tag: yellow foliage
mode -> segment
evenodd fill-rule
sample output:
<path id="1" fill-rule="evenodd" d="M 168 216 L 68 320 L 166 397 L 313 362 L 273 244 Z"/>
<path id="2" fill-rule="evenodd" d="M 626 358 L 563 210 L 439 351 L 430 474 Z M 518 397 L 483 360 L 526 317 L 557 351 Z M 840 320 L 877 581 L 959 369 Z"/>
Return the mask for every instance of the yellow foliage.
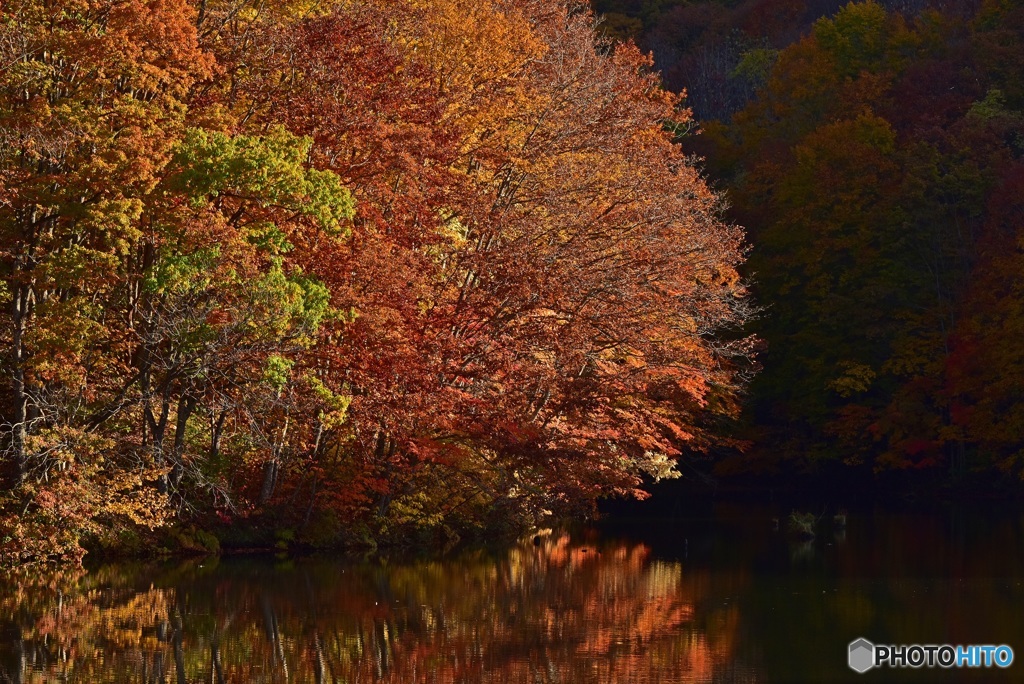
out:
<path id="1" fill-rule="evenodd" d="M 836 392 L 841 396 L 845 398 L 868 390 L 876 376 L 876 372 L 866 365 L 850 361 L 844 361 L 837 364 L 841 370 L 840 375 L 828 383 L 828 387 Z"/>

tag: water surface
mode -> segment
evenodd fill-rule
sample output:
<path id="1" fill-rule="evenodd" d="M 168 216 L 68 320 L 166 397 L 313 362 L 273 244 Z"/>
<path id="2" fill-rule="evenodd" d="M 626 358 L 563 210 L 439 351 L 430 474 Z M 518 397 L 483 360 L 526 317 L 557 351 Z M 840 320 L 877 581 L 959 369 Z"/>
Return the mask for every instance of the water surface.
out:
<path id="1" fill-rule="evenodd" d="M 813 542 L 787 539 L 784 515 L 777 507 L 721 505 L 703 514 L 560 532 L 499 550 L 468 550 L 438 558 L 373 560 L 314 558 L 291 560 L 239 557 L 156 564 L 122 564 L 5 579 L 0 587 L 0 682 L 523 682 L 632 682 L 1019 681 L 1024 675 L 1024 519 L 1020 511 L 956 509 L 851 514 L 845 529 L 834 528 L 825 515 Z M 846 645 L 859 636 L 877 643 L 1009 643 L 1019 659 L 1008 671 L 929 670 L 852 672 L 846 665 Z M 773 516 L 782 517 L 780 532 L 773 529 Z"/>

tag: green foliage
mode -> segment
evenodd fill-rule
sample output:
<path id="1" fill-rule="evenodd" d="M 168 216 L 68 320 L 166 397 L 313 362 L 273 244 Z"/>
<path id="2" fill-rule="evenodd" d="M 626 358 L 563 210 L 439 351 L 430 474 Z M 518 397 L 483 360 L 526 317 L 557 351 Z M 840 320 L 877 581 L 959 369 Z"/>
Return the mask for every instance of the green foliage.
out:
<path id="1" fill-rule="evenodd" d="M 760 87 L 767 83 L 771 70 L 778 59 L 779 51 L 775 49 L 765 48 L 753 48 L 743 53 L 739 62 L 731 73 L 731 77 L 745 79 L 756 87 Z"/>
<path id="2" fill-rule="evenodd" d="M 969 116 L 985 121 L 1005 116 L 1010 113 L 1006 106 L 1006 99 L 1004 94 L 997 88 L 993 88 L 987 92 L 985 98 L 972 104 L 968 112 Z"/>
<path id="3" fill-rule="evenodd" d="M 317 377 L 310 375 L 306 379 L 311 389 L 324 405 L 325 410 L 320 413 L 320 419 L 327 428 L 337 427 L 344 422 L 352 400 L 351 396 L 336 393 L 329 388 Z"/>
<path id="4" fill-rule="evenodd" d="M 830 60 L 835 74 L 842 78 L 857 77 L 863 70 L 873 71 L 879 67 L 887 55 L 892 34 L 894 22 L 883 7 L 872 1 L 859 3 L 851 2 L 830 19 L 820 19 L 814 24 L 813 35 L 817 43 Z"/>
<path id="5" fill-rule="evenodd" d="M 226 195 L 267 205 L 273 205 L 299 212 L 316 220 L 318 225 L 329 234 L 344 237 L 348 232 L 347 223 L 355 212 L 351 194 L 342 185 L 337 175 L 329 171 L 309 168 L 308 160 L 312 139 L 293 135 L 281 126 L 273 126 L 267 134 L 259 136 L 229 135 L 220 132 L 189 128 L 175 151 L 174 165 L 180 170 L 170 184 L 171 189 L 189 196 L 196 207 L 203 206 L 212 199 Z"/>
<path id="6" fill-rule="evenodd" d="M 268 357 L 266 367 L 264 371 L 264 380 L 276 391 L 280 392 L 289 381 L 291 370 L 294 365 L 294 361 L 275 354 Z"/>
<path id="7" fill-rule="evenodd" d="M 143 283 L 146 290 L 157 295 L 183 296 L 206 290 L 211 284 L 216 267 L 222 256 L 222 249 L 218 246 L 196 249 L 187 253 L 165 253 Z"/>
<path id="8" fill-rule="evenodd" d="M 270 336 L 280 339 L 293 339 L 301 344 L 311 343 L 322 322 L 333 314 L 330 304 L 330 291 L 315 278 L 306 276 L 296 268 L 292 274 L 285 273 L 283 262 L 279 257 L 274 257 L 267 271 L 255 279 L 241 285 L 246 301 L 245 309 L 250 315 L 244 322 L 254 336 Z"/>

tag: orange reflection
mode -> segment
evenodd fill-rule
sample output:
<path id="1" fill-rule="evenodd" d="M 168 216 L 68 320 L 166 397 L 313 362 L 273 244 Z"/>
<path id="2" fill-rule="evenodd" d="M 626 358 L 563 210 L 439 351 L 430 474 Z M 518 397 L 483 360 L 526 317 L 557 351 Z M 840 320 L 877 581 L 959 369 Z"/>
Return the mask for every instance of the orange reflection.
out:
<path id="1" fill-rule="evenodd" d="M 0 602 L 4 614 L 12 616 L 0 642 L 0 680 L 24 682 L 56 681 L 257 682 L 703 682 L 731 667 L 739 617 L 735 605 L 697 612 L 711 583 L 707 571 L 687 575 L 681 564 L 652 560 L 649 548 L 639 544 L 585 545 L 559 534 L 514 547 L 498 557 L 475 551 L 454 559 L 391 565 L 305 562 L 277 566 L 251 561 L 193 563 L 172 568 L 109 568 L 49 583 L 12 578 Z"/>

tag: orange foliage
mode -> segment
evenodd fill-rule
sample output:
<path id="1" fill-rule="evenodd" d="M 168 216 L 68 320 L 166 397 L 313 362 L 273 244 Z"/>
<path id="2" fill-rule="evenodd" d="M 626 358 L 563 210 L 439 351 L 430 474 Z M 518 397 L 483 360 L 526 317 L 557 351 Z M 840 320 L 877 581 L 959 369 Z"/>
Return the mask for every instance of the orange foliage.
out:
<path id="1" fill-rule="evenodd" d="M 498 521 L 521 525 L 553 512 L 585 510 L 602 494 L 639 494 L 643 478 L 671 476 L 675 457 L 711 444 L 710 417 L 729 413 L 749 344 L 723 342 L 716 333 L 742 324 L 748 307 L 739 277 L 743 233 L 721 219 L 721 203 L 666 131 L 666 122 L 688 123 L 680 98 L 661 89 L 648 57 L 631 45 L 608 45 L 594 36 L 592 16 L 574 5 L 547 2 L 382 0 L 323 8 L 302 2 L 167 2 L 153 5 L 95 2 L 52 22 L 62 3 L 2 15 L 32 38 L 3 83 L 2 111 L 22 141 L 2 146 L 3 288 L 17 303 L 1 340 L 15 376 L 3 389 L 8 516 L 39 489 L 30 510 L 44 518 L 51 514 L 61 450 L 72 450 L 86 505 L 74 518 L 58 515 L 78 535 L 109 535 L 114 518 L 129 525 L 212 511 L 309 531 L 307 540 L 327 543 L 391 538 L 430 528 L 450 537 Z M 106 481 L 138 483 L 135 508 L 84 494 Z M 93 433 L 109 441 L 85 447 Z"/>

